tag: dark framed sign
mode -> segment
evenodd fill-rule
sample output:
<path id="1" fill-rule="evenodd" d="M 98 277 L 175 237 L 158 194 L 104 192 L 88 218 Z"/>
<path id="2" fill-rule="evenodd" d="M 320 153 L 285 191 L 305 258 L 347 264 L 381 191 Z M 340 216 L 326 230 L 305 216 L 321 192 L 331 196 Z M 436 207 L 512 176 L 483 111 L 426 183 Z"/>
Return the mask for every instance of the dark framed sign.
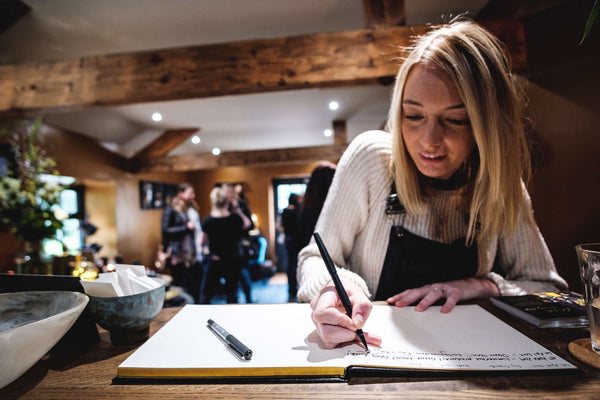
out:
<path id="1" fill-rule="evenodd" d="M 139 184 L 140 198 L 140 205 L 141 209 L 152 209 L 163 208 L 167 205 L 170 204 L 177 191 L 177 185 L 168 183 L 140 180 Z"/>

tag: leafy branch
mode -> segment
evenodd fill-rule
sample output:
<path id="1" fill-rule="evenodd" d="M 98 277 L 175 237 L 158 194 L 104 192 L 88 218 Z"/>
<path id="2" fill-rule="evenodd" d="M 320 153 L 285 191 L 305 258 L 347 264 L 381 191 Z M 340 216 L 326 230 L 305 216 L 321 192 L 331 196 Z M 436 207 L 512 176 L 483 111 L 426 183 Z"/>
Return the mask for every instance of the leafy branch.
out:
<path id="1" fill-rule="evenodd" d="M 583 44 L 583 43 L 589 36 L 594 23 L 597 23 L 600 19 L 600 0 L 595 0 L 594 4 L 587 20 L 587 21 L 583 37 L 579 43 L 579 45 Z"/>
<path id="2" fill-rule="evenodd" d="M 53 236 L 63 225 L 61 221 L 55 214 L 53 208 L 59 201 L 59 196 L 64 187 L 55 183 L 46 182 L 41 179 L 41 175 L 48 174 L 58 175 L 55 161 L 49 156 L 44 148 L 41 133 L 42 122 L 37 119 L 34 123 L 24 122 L 21 127 L 10 132 L 2 131 L 1 135 L 8 136 L 14 158 L 14 164 L 6 176 L 0 176 L 0 227 L 10 231 L 23 240 L 28 241 L 34 241 Z"/>

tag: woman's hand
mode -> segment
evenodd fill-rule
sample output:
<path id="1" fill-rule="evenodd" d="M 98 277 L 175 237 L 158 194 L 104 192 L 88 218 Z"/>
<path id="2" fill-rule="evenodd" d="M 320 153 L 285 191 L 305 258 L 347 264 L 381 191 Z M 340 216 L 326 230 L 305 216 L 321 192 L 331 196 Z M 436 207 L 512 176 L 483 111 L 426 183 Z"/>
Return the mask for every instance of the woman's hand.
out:
<path id="1" fill-rule="evenodd" d="M 388 299 L 387 302 L 398 307 L 404 307 L 421 300 L 415 307 L 415 311 L 423 311 L 440 299 L 445 298 L 446 300 L 440 311 L 443 313 L 449 313 L 459 301 L 485 297 L 492 297 L 499 296 L 499 291 L 496 285 L 490 280 L 483 278 L 466 278 L 468 279 L 458 280 L 428 285 L 418 288 L 406 290 Z"/>
<path id="2" fill-rule="evenodd" d="M 343 283 L 353 307 L 352 312 L 352 319 L 348 316 L 336 291 L 334 284 L 330 281 L 311 302 L 310 304 L 313 311 L 311 316 L 316 327 L 319 335 L 327 348 L 331 349 L 342 343 L 360 340 L 356 334 L 356 329 L 362 329 L 372 309 L 372 305 L 366 295 L 357 285 L 350 281 L 344 281 Z M 364 335 L 368 344 L 379 346 L 382 340 L 379 336 L 365 332 Z"/>

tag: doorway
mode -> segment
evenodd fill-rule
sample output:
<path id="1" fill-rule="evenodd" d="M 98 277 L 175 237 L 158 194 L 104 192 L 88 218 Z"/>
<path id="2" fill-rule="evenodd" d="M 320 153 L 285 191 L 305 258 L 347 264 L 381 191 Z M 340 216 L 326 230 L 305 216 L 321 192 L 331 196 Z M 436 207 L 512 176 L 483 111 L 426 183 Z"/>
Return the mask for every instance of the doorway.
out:
<path id="1" fill-rule="evenodd" d="M 290 194 L 294 193 L 303 196 L 305 192 L 310 176 L 306 176 L 289 178 L 276 178 L 272 179 L 273 192 L 274 196 L 274 204 L 275 238 L 275 253 L 277 272 L 287 272 L 287 253 L 285 247 L 285 235 L 281 227 L 281 214 L 284 209 L 288 207 L 288 201 Z"/>

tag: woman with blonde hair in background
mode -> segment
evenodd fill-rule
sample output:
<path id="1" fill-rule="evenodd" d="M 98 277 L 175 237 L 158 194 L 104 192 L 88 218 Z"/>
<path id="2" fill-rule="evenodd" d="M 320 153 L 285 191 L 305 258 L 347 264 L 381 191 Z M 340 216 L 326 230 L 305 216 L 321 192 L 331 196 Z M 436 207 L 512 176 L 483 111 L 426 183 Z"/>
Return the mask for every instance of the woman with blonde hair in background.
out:
<path id="1" fill-rule="evenodd" d="M 238 243 L 251 223 L 239 208 L 232 212 L 228 211 L 229 203 L 226 191 L 219 187 L 215 187 L 210 194 L 212 206 L 211 214 L 203 222 L 203 233 L 202 246 L 208 246 L 210 254 L 208 262 L 209 266 L 205 280 L 203 302 L 210 303 L 211 299 L 219 285 L 221 277 L 225 278 L 225 292 L 228 303 L 238 303 L 237 293 L 242 260 L 238 250 Z"/>

